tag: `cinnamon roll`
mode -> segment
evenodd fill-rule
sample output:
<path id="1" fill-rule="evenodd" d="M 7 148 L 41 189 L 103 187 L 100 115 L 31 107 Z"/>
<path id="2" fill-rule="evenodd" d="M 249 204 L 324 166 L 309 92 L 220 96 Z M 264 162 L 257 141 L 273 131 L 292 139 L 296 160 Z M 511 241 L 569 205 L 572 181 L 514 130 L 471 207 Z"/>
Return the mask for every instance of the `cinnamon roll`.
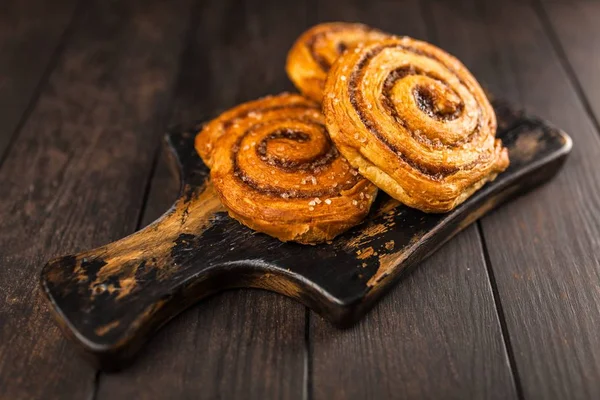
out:
<path id="1" fill-rule="evenodd" d="M 208 167 L 212 167 L 212 158 L 215 148 L 215 143 L 224 135 L 231 130 L 246 129 L 255 123 L 258 109 L 261 113 L 261 118 L 284 117 L 295 115 L 302 111 L 313 113 L 316 107 L 314 103 L 310 100 L 298 95 L 281 95 L 274 97 L 271 96 L 244 103 L 226 111 L 216 118 L 204 125 L 203 130 L 195 137 L 195 146 L 196 150 L 204 162 Z"/>
<path id="2" fill-rule="evenodd" d="M 323 105 L 328 131 L 339 150 L 360 173 L 393 197 L 407 205 L 428 212 L 446 212 L 460 204 L 488 181 L 492 180 L 509 165 L 508 152 L 496 137 L 496 116 L 480 85 L 462 63 L 439 48 L 424 42 L 405 37 L 365 44 L 345 53 L 336 61 L 328 75 Z"/>
<path id="3" fill-rule="evenodd" d="M 286 69 L 288 75 L 297 88 L 306 96 L 316 101 L 322 101 L 324 86 L 328 71 L 333 63 L 345 50 L 354 48 L 359 43 L 374 40 L 382 40 L 390 35 L 359 23 L 350 23 L 336 22 L 316 25 L 305 32 L 298 38 L 288 54 Z"/>
<path id="4" fill-rule="evenodd" d="M 319 104 L 293 94 L 283 94 L 243 104 L 228 111 L 210 123 L 200 134 L 196 143 L 212 143 L 211 151 L 203 156 L 212 165 L 211 178 L 221 200 L 231 216 L 251 228 L 282 240 L 311 244 L 328 240 L 360 222 L 367 214 L 376 194 L 377 188 L 361 176 L 339 153 L 329 138 Z M 216 131 L 208 127 L 219 127 Z"/>

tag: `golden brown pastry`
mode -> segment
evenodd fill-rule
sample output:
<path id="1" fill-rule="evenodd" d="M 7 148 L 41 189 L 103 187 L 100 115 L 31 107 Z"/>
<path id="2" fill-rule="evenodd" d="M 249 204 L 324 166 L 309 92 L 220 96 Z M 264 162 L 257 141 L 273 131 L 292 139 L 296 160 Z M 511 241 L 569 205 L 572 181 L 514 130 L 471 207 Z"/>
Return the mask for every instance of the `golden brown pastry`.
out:
<path id="1" fill-rule="evenodd" d="M 318 102 L 322 101 L 324 86 L 328 71 L 335 60 L 347 49 L 353 48 L 359 43 L 374 40 L 381 40 L 390 36 L 387 34 L 362 24 L 352 23 L 335 22 L 316 25 L 305 32 L 298 38 L 288 54 L 286 69 L 288 75 L 298 89 L 306 96 Z"/>
<path id="2" fill-rule="evenodd" d="M 296 115 L 299 110 L 304 110 L 310 113 L 314 111 L 315 105 L 313 102 L 299 95 L 282 95 L 275 97 L 267 97 L 244 103 L 226 111 L 216 118 L 204 125 L 203 130 L 195 137 L 195 147 L 198 153 L 208 167 L 212 167 L 212 158 L 215 148 L 215 144 L 221 136 L 233 129 L 237 129 L 240 124 L 245 124 L 243 128 L 250 126 L 255 123 L 256 110 L 261 109 L 261 117 L 271 118 L 273 116 L 282 116 L 281 112 L 288 113 Z M 285 101 L 279 101 L 278 98 L 285 99 Z"/>
<path id="3" fill-rule="evenodd" d="M 251 228 L 282 240 L 311 244 L 328 240 L 360 222 L 367 214 L 376 194 L 376 187 L 357 173 L 339 153 L 330 140 L 319 105 L 299 95 L 282 94 L 240 105 L 228 111 L 210 123 L 199 135 L 197 142 L 204 157 L 212 165 L 211 178 L 222 202 L 232 217 Z M 211 143 L 210 156 L 205 151 L 202 143 Z"/>
<path id="4" fill-rule="evenodd" d="M 481 87 L 464 65 L 441 49 L 424 42 L 405 37 L 370 43 L 343 54 L 332 67 L 326 83 L 323 108 L 329 133 L 340 151 L 360 173 L 396 199 L 409 206 L 428 212 L 447 212 L 463 202 L 486 182 L 492 180 L 509 165 L 508 152 L 496 137 L 496 120 L 494 112 Z"/>

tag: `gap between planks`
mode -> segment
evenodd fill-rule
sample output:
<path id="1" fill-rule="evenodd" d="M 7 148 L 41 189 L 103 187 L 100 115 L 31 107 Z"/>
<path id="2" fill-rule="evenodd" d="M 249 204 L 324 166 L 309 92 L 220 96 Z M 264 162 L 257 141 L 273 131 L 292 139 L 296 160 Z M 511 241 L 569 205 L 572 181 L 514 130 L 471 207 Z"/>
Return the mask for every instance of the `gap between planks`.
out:
<path id="1" fill-rule="evenodd" d="M 305 307 L 305 324 L 304 347 L 304 391 L 302 396 L 303 400 L 313 400 L 313 387 L 312 383 L 313 371 L 313 367 L 312 346 L 310 333 L 310 317 L 311 311 L 309 307 Z"/>
<path id="2" fill-rule="evenodd" d="M 544 32 L 547 36 L 559 60 L 561 67 L 565 72 L 570 82 L 574 89 L 577 96 L 581 102 L 584 110 L 590 119 L 597 133 L 600 134 L 600 122 L 595 114 L 587 96 L 568 57 L 560 41 L 557 33 L 553 26 L 545 7 L 540 0 L 532 0 L 532 8 L 539 19 L 543 28 Z"/>
<path id="3" fill-rule="evenodd" d="M 480 220 L 475 221 L 477 228 L 477 232 L 484 259 L 484 265 L 487 272 L 488 283 L 491 290 L 497 318 L 500 324 L 501 334 L 509 364 L 512 377 L 515 387 L 517 398 L 521 400 L 524 398 L 522 386 L 517 367 L 514 355 L 514 350 L 511 343 L 505 315 L 499 293 L 497 287 L 490 257 L 489 256 L 488 247 Z M 434 43 L 439 43 L 439 36 L 431 7 L 429 1 L 431 0 L 420 0 L 422 14 L 426 24 L 426 30 L 429 40 Z M 477 7 L 477 12 L 483 15 L 481 7 Z"/>
<path id="4" fill-rule="evenodd" d="M 484 264 L 486 268 L 489 281 L 493 296 L 496 312 L 500 323 L 505 349 L 510 367 L 517 396 L 520 400 L 524 399 L 523 389 L 514 354 L 514 349 L 511 342 L 506 321 L 506 316 L 501 302 L 496 280 L 491 263 L 491 261 L 483 229 L 480 221 L 476 221 L 477 229 L 480 239 L 481 246 L 484 258 Z"/>
<path id="5" fill-rule="evenodd" d="M 178 58 L 178 67 L 177 78 L 173 80 L 166 104 L 167 111 L 163 120 L 159 121 L 160 125 L 164 127 L 168 122 L 173 114 L 175 96 L 175 92 L 180 82 L 183 65 L 182 61 L 190 46 L 192 46 L 194 31 L 193 26 L 193 22 L 199 10 L 202 0 L 196 0 L 192 7 L 187 23 L 185 34 L 183 39 L 184 43 Z M 164 144 L 164 133 L 158 139 L 153 152 L 152 163 L 148 174 L 146 178 L 142 200 L 139 213 L 137 217 L 135 231 L 141 230 L 146 211 L 148 199 L 151 191 L 153 179 L 156 172 L 161 153 L 161 150 Z M 90 400 L 97 400 L 101 380 L 104 372 L 100 370 L 96 370 L 93 388 L 90 394 Z"/>
<path id="6" fill-rule="evenodd" d="M 61 35 L 55 48 L 51 55 L 45 68 L 34 90 L 32 95 L 19 120 L 14 130 L 10 135 L 8 142 L 4 151 L 0 156 L 0 170 L 4 164 L 25 123 L 28 119 L 36 104 L 43 89 L 46 85 L 49 77 L 51 73 L 55 68 L 68 40 L 72 35 L 75 26 L 75 22 L 81 13 L 83 8 L 82 4 L 83 0 L 78 0 L 73 11 L 68 24 Z"/>
<path id="7" fill-rule="evenodd" d="M 478 220 L 477 228 L 482 248 L 489 281 L 492 291 L 497 314 L 501 327 L 504 342 L 517 392 L 518 398 L 523 399 L 523 392 L 514 358 L 514 353 L 508 333 L 504 313 L 497 289 L 486 242 L 480 222 Z M 566 71 L 582 102 L 586 111 L 594 123 L 597 132 L 600 132 L 600 126 L 587 100 L 572 68 L 565 55 L 563 50 L 539 1 L 534 1 L 534 7 L 555 50 L 560 58 L 562 66 Z M 312 377 L 312 346 L 310 334 L 310 309 L 305 307 L 305 324 L 304 349 L 305 353 L 304 368 L 304 389 L 303 398 L 309 400 L 313 399 Z M 151 185 L 156 170 L 163 138 L 157 145 L 153 157 L 152 166 L 148 175 L 141 207 L 136 226 L 136 230 L 140 228 L 146 209 L 146 205 Z M 65 31 L 44 75 L 38 87 L 30 105 L 35 103 L 41 87 L 61 51 L 68 33 L 72 25 L 72 21 Z M 436 28 L 432 18 L 426 18 L 427 32 L 431 40 L 435 41 L 437 37 Z M 97 391 L 103 372 L 97 371 L 94 388 L 91 398 L 96 399 Z M 191 41 L 190 36 L 192 32 L 191 27 L 192 17 L 190 19 L 185 40 L 185 50 L 189 47 Z M 424 11 L 423 15 L 430 15 L 429 0 L 421 0 L 420 4 Z M 170 109 L 173 104 L 173 93 L 176 85 L 172 86 L 168 103 Z M 314 8 L 309 8 L 309 13 L 315 14 Z M 11 139 L 11 143 L 18 134 L 14 133 Z M 19 125 L 17 132 L 23 122 L 27 118 L 23 118 Z M 23 115 L 28 115 L 29 107 Z M 4 156 L 8 153 L 9 146 Z M 196 2 L 196 8 L 200 2 Z"/>

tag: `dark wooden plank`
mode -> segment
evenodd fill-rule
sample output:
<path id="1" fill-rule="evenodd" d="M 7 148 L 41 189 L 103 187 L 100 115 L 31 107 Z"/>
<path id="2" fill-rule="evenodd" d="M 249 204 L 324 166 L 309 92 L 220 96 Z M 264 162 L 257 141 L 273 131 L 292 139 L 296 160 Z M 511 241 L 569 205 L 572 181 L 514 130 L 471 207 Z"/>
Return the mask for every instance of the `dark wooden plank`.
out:
<path id="1" fill-rule="evenodd" d="M 591 399 L 600 397 L 600 338 L 597 331 L 600 318 L 600 293 L 598 286 L 600 275 L 600 241 L 600 173 L 595 162 L 600 156 L 600 140 L 538 17 L 530 5 L 511 2 L 490 2 L 479 7 L 431 2 L 441 44 L 466 62 L 482 80 L 491 84 L 499 95 L 521 104 L 531 111 L 549 119 L 573 135 L 574 150 L 558 178 L 543 188 L 496 211 L 482 221 L 485 240 L 505 318 L 517 372 L 524 398 L 565 399 Z M 483 58 L 478 54 L 491 54 Z"/>
<path id="2" fill-rule="evenodd" d="M 600 0 L 535 0 L 540 3 L 545 4 L 554 4 L 558 3 L 567 4 L 572 4 L 576 2 L 583 3 L 596 3 L 600 2 Z"/>
<path id="3" fill-rule="evenodd" d="M 349 398 L 354 399 L 377 398 L 514 398 L 516 395 L 477 230 L 474 226 L 467 229 L 421 265 L 418 270 L 392 290 L 372 312 L 354 328 L 341 332 L 311 312 L 310 338 L 311 342 L 312 395 L 316 399 Z M 426 39 L 430 36 L 420 3 L 416 1 L 390 2 L 346 2 L 343 8 L 333 2 L 320 1 L 317 13 L 319 20 L 357 20 L 394 33 Z"/>
<path id="4" fill-rule="evenodd" d="M 21 399 L 61 399 L 90 397 L 93 388 L 95 371 L 75 353 L 73 348 L 61 335 L 38 292 L 39 270 L 47 258 L 111 241 L 131 232 L 135 227 L 158 138 L 163 130 L 167 104 L 178 66 L 182 35 L 189 18 L 190 3 L 186 0 L 170 1 L 100 1 L 88 5 L 73 27 L 73 33 L 0 172 L 0 286 L 3 291 L 0 302 L 0 398 Z"/>
<path id="5" fill-rule="evenodd" d="M 554 41 L 554 46 L 582 99 L 583 99 L 598 130 L 600 114 L 600 75 L 597 68 L 600 64 L 600 27 L 597 22 L 600 17 L 600 1 L 590 2 L 575 1 L 570 3 L 549 3 L 537 7 L 537 11 L 545 26 L 550 38 Z"/>
<path id="6" fill-rule="evenodd" d="M 240 290 L 225 293 L 201 302 L 169 323 L 146 347 L 140 357 L 132 366 L 118 374 L 101 376 L 97 399 L 143 398 L 154 399 L 187 398 L 302 398 L 305 386 L 305 308 L 292 300 L 276 294 L 253 290 Z M 285 77 L 284 66 L 287 48 L 306 26 L 306 6 L 304 2 L 283 3 L 276 1 L 234 1 L 198 2 L 199 6 L 195 13 L 191 43 L 184 56 L 171 123 L 186 125 L 243 101 L 293 88 Z M 169 207 L 176 194 L 176 176 L 171 172 L 163 153 L 154 178 L 143 221 L 144 225 L 156 218 Z"/>
<path id="7" fill-rule="evenodd" d="M 503 108 L 499 110 L 499 126 L 515 128 L 498 132 L 511 158 L 511 165 L 503 174 L 451 212 L 444 214 L 426 214 L 411 208 L 398 206 L 390 210 L 390 197 L 380 194 L 367 222 L 337 237 L 329 244 L 306 246 L 282 242 L 266 235 L 260 235 L 226 216 L 215 193 L 207 181 L 209 172 L 194 150 L 194 131 L 180 131 L 169 134 L 169 143 L 183 167 L 184 192 L 172 208 L 151 226 L 112 243 L 77 254 L 60 257 L 49 262 L 42 271 L 41 279 L 45 294 L 70 333 L 76 333 L 75 341 L 104 369 L 122 368 L 155 331 L 192 304 L 209 295 L 231 288 L 263 288 L 296 298 L 330 321 L 347 326 L 362 318 L 381 296 L 412 269 L 477 218 L 499 205 L 546 182 L 558 172 L 571 148 L 571 139 L 556 129 Z"/>
<path id="8" fill-rule="evenodd" d="M 483 398 L 504 399 L 516 397 L 506 357 L 476 229 L 472 227 L 452 240 L 389 293 L 356 327 L 341 332 L 317 315 L 311 313 L 312 376 L 315 399 L 376 399 L 387 398 L 410 399 L 444 399 Z"/>
<path id="9" fill-rule="evenodd" d="M 0 164 L 10 142 L 18 127 L 19 123 L 25 116 L 26 111 L 36 96 L 36 89 L 40 84 L 46 71 L 52 68 L 53 55 L 57 53 L 57 49 L 73 17 L 76 4 L 76 0 L 61 0 L 50 2 L 39 0 L 13 0 L 0 3 L 0 160 Z"/>

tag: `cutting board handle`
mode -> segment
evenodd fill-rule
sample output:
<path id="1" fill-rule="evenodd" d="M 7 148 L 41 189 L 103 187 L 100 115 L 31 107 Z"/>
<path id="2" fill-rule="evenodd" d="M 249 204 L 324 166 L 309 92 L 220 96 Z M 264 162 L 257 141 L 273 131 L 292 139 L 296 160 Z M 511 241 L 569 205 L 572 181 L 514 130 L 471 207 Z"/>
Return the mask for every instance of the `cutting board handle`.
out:
<path id="1" fill-rule="evenodd" d="M 49 261 L 42 270 L 41 281 L 43 292 L 51 303 L 64 332 L 83 345 L 86 354 L 93 353 L 92 359 L 104 368 L 118 365 L 131 354 L 144 342 L 143 338 L 157 329 L 159 325 L 186 306 L 183 302 L 192 302 L 215 291 L 220 286 L 210 282 L 219 274 L 210 274 L 210 270 L 215 264 L 209 255 L 198 257 L 199 238 L 218 218 L 226 218 L 219 200 L 208 178 L 208 170 L 199 160 L 192 146 L 193 133 L 192 129 L 189 134 L 167 137 L 170 146 L 174 151 L 180 170 L 182 184 L 181 195 L 174 205 L 159 219 L 142 230 L 110 244 L 77 254 L 60 257 Z M 188 288 L 198 293 L 185 293 L 186 283 L 194 281 Z M 177 304 L 177 310 L 168 310 L 173 304 Z M 210 241 L 203 237 L 203 244 L 210 245 Z M 182 143 L 172 143 L 173 139 L 180 139 Z M 221 262 L 219 271 L 226 271 Z M 195 270 L 190 277 L 190 266 Z M 171 299 L 178 295 L 182 299 Z"/>
<path id="2" fill-rule="evenodd" d="M 151 225 L 120 240 L 88 251 L 53 259 L 43 267 L 41 275 L 42 289 L 63 332 L 77 343 L 83 355 L 105 371 L 122 368 L 155 331 L 184 309 L 205 297 L 227 288 L 248 287 L 268 289 L 302 300 L 317 309 L 325 302 L 324 294 L 312 285 L 301 285 L 301 277 L 287 269 L 279 268 L 256 257 L 256 248 L 248 245 L 255 233 L 227 216 L 209 179 L 209 172 L 196 153 L 193 145 L 196 127 L 188 131 L 174 130 L 178 133 L 168 135 L 166 139 L 178 165 L 182 184 L 179 197 L 171 209 Z M 271 241 L 278 247 L 282 244 L 277 241 Z"/>
<path id="3" fill-rule="evenodd" d="M 340 325 L 349 325 L 362 316 L 391 285 L 458 232 L 500 204 L 545 182 L 558 172 L 571 148 L 571 141 L 566 134 L 538 120 L 525 117 L 496 104 L 496 113 L 499 119 L 499 135 L 509 150 L 511 165 L 506 171 L 451 212 L 443 214 L 426 214 L 401 205 L 381 193 L 365 222 L 341 235 L 329 244 L 310 246 L 282 242 L 244 227 L 225 213 L 208 178 L 208 171 L 194 150 L 194 136 L 199 127 L 186 131 L 178 130 L 167 138 L 179 164 L 182 183 L 180 195 L 173 207 L 157 221 L 142 230 L 116 242 L 88 251 L 51 260 L 42 270 L 41 285 L 59 324 L 93 362 L 104 369 L 122 368 L 156 330 L 184 309 L 202 298 L 224 289 L 240 287 L 251 287 L 272 290 L 299 300 L 321 315 Z"/>

